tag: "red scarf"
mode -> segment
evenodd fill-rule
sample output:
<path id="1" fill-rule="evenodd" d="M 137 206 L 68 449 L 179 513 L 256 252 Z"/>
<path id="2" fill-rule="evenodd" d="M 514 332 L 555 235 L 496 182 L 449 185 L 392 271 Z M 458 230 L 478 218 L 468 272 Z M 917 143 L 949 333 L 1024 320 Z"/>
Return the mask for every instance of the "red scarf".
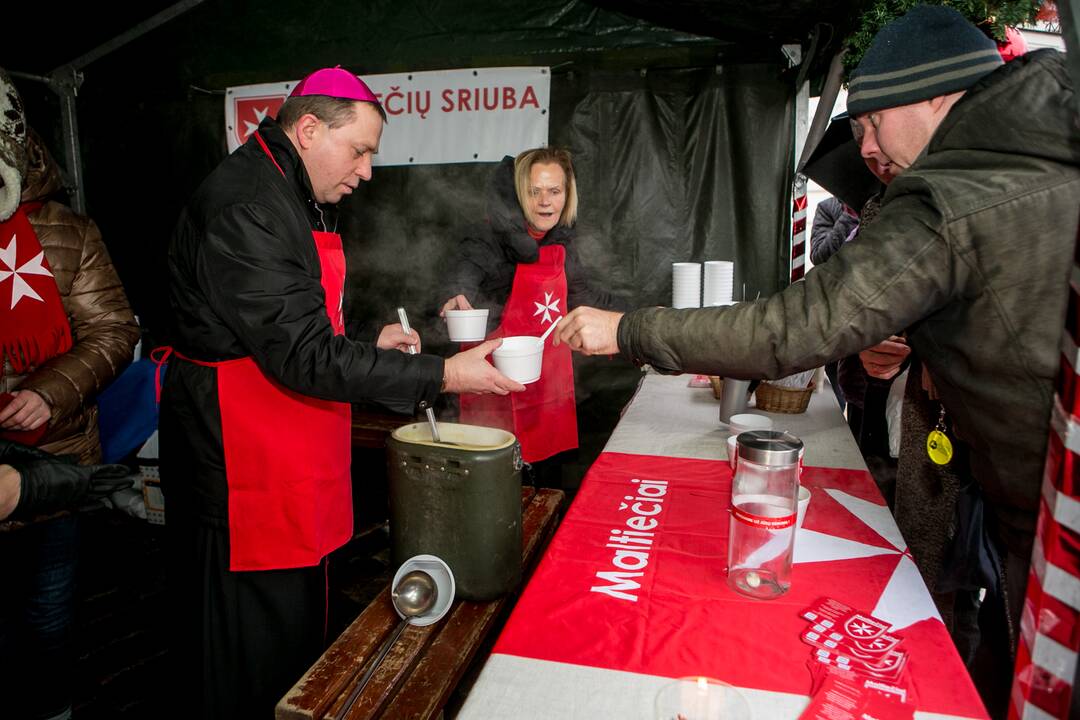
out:
<path id="1" fill-rule="evenodd" d="M 28 216 L 40 207 L 40 203 L 23 203 L 9 219 L 0 223 L 0 376 L 5 361 L 11 364 L 15 372 L 22 374 L 51 358 L 69 350 L 72 345 L 71 330 L 55 279 Z"/>

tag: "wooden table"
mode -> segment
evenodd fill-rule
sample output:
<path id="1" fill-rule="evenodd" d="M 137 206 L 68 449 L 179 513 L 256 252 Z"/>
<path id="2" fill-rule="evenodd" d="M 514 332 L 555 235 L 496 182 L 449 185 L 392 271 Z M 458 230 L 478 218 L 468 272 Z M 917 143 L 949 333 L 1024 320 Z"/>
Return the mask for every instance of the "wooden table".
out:
<path id="1" fill-rule="evenodd" d="M 516 591 L 509 596 L 490 602 L 456 601 L 445 618 L 432 625 L 424 627 L 408 626 L 374 674 L 346 716 L 350 720 L 373 718 L 436 718 L 484 642 L 505 619 L 503 611 L 517 595 Z M 334 718 L 383 643 L 400 621 L 390 600 L 390 588 L 388 584 L 377 598 L 368 606 L 294 686 L 276 706 L 275 717 L 281 720 Z M 564 494 L 557 490 L 523 488 L 523 585 L 554 531 Z"/>

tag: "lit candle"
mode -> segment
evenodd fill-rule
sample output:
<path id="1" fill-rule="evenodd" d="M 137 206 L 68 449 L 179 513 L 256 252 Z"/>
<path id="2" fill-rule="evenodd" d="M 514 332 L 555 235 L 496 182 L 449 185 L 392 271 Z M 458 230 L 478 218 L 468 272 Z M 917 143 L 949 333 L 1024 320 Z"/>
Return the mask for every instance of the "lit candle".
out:
<path id="1" fill-rule="evenodd" d="M 696 720 L 700 719 L 705 720 L 709 719 L 709 687 L 707 678 L 698 676 L 696 680 L 696 693 L 693 716 Z"/>

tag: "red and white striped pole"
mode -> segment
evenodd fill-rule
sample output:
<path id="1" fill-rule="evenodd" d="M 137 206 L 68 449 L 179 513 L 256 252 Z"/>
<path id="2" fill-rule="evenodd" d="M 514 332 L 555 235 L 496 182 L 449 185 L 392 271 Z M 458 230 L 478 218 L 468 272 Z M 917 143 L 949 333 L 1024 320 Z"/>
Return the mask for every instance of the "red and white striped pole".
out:
<path id="1" fill-rule="evenodd" d="M 804 175 L 798 174 L 795 178 L 793 189 L 791 254 L 790 279 L 792 283 L 803 278 L 806 270 L 806 227 L 808 206 L 807 201 L 807 181 Z"/>
<path id="2" fill-rule="evenodd" d="M 800 280 L 805 274 L 807 195 L 807 178 L 799 171 L 810 128 L 809 106 L 810 94 L 810 86 L 808 81 L 804 81 L 796 90 L 794 105 L 794 140 L 792 200 L 793 200 L 789 258 L 790 282 Z M 799 67 L 803 60 L 802 46 L 797 43 L 781 46 L 792 67 Z"/>
<path id="3" fill-rule="evenodd" d="M 1077 255 L 1069 281 L 1069 297 L 1065 331 L 1062 338 L 1062 355 L 1053 411 L 1037 528 L 1027 591 L 1021 618 L 1021 630 L 1009 714 L 1010 720 L 1064 719 L 1070 717 L 1070 705 L 1080 649 L 1080 240 L 1078 236 Z"/>

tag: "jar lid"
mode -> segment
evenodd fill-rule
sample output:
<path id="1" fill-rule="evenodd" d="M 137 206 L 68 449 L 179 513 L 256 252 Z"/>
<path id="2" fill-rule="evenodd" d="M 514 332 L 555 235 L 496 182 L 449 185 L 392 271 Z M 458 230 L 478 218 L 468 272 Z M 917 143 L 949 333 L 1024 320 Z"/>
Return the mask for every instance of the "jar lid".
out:
<path id="1" fill-rule="evenodd" d="M 753 430 L 740 433 L 737 438 L 739 459 L 770 466 L 787 465 L 796 465 L 804 444 L 798 437 L 786 431 L 764 430 Z"/>

